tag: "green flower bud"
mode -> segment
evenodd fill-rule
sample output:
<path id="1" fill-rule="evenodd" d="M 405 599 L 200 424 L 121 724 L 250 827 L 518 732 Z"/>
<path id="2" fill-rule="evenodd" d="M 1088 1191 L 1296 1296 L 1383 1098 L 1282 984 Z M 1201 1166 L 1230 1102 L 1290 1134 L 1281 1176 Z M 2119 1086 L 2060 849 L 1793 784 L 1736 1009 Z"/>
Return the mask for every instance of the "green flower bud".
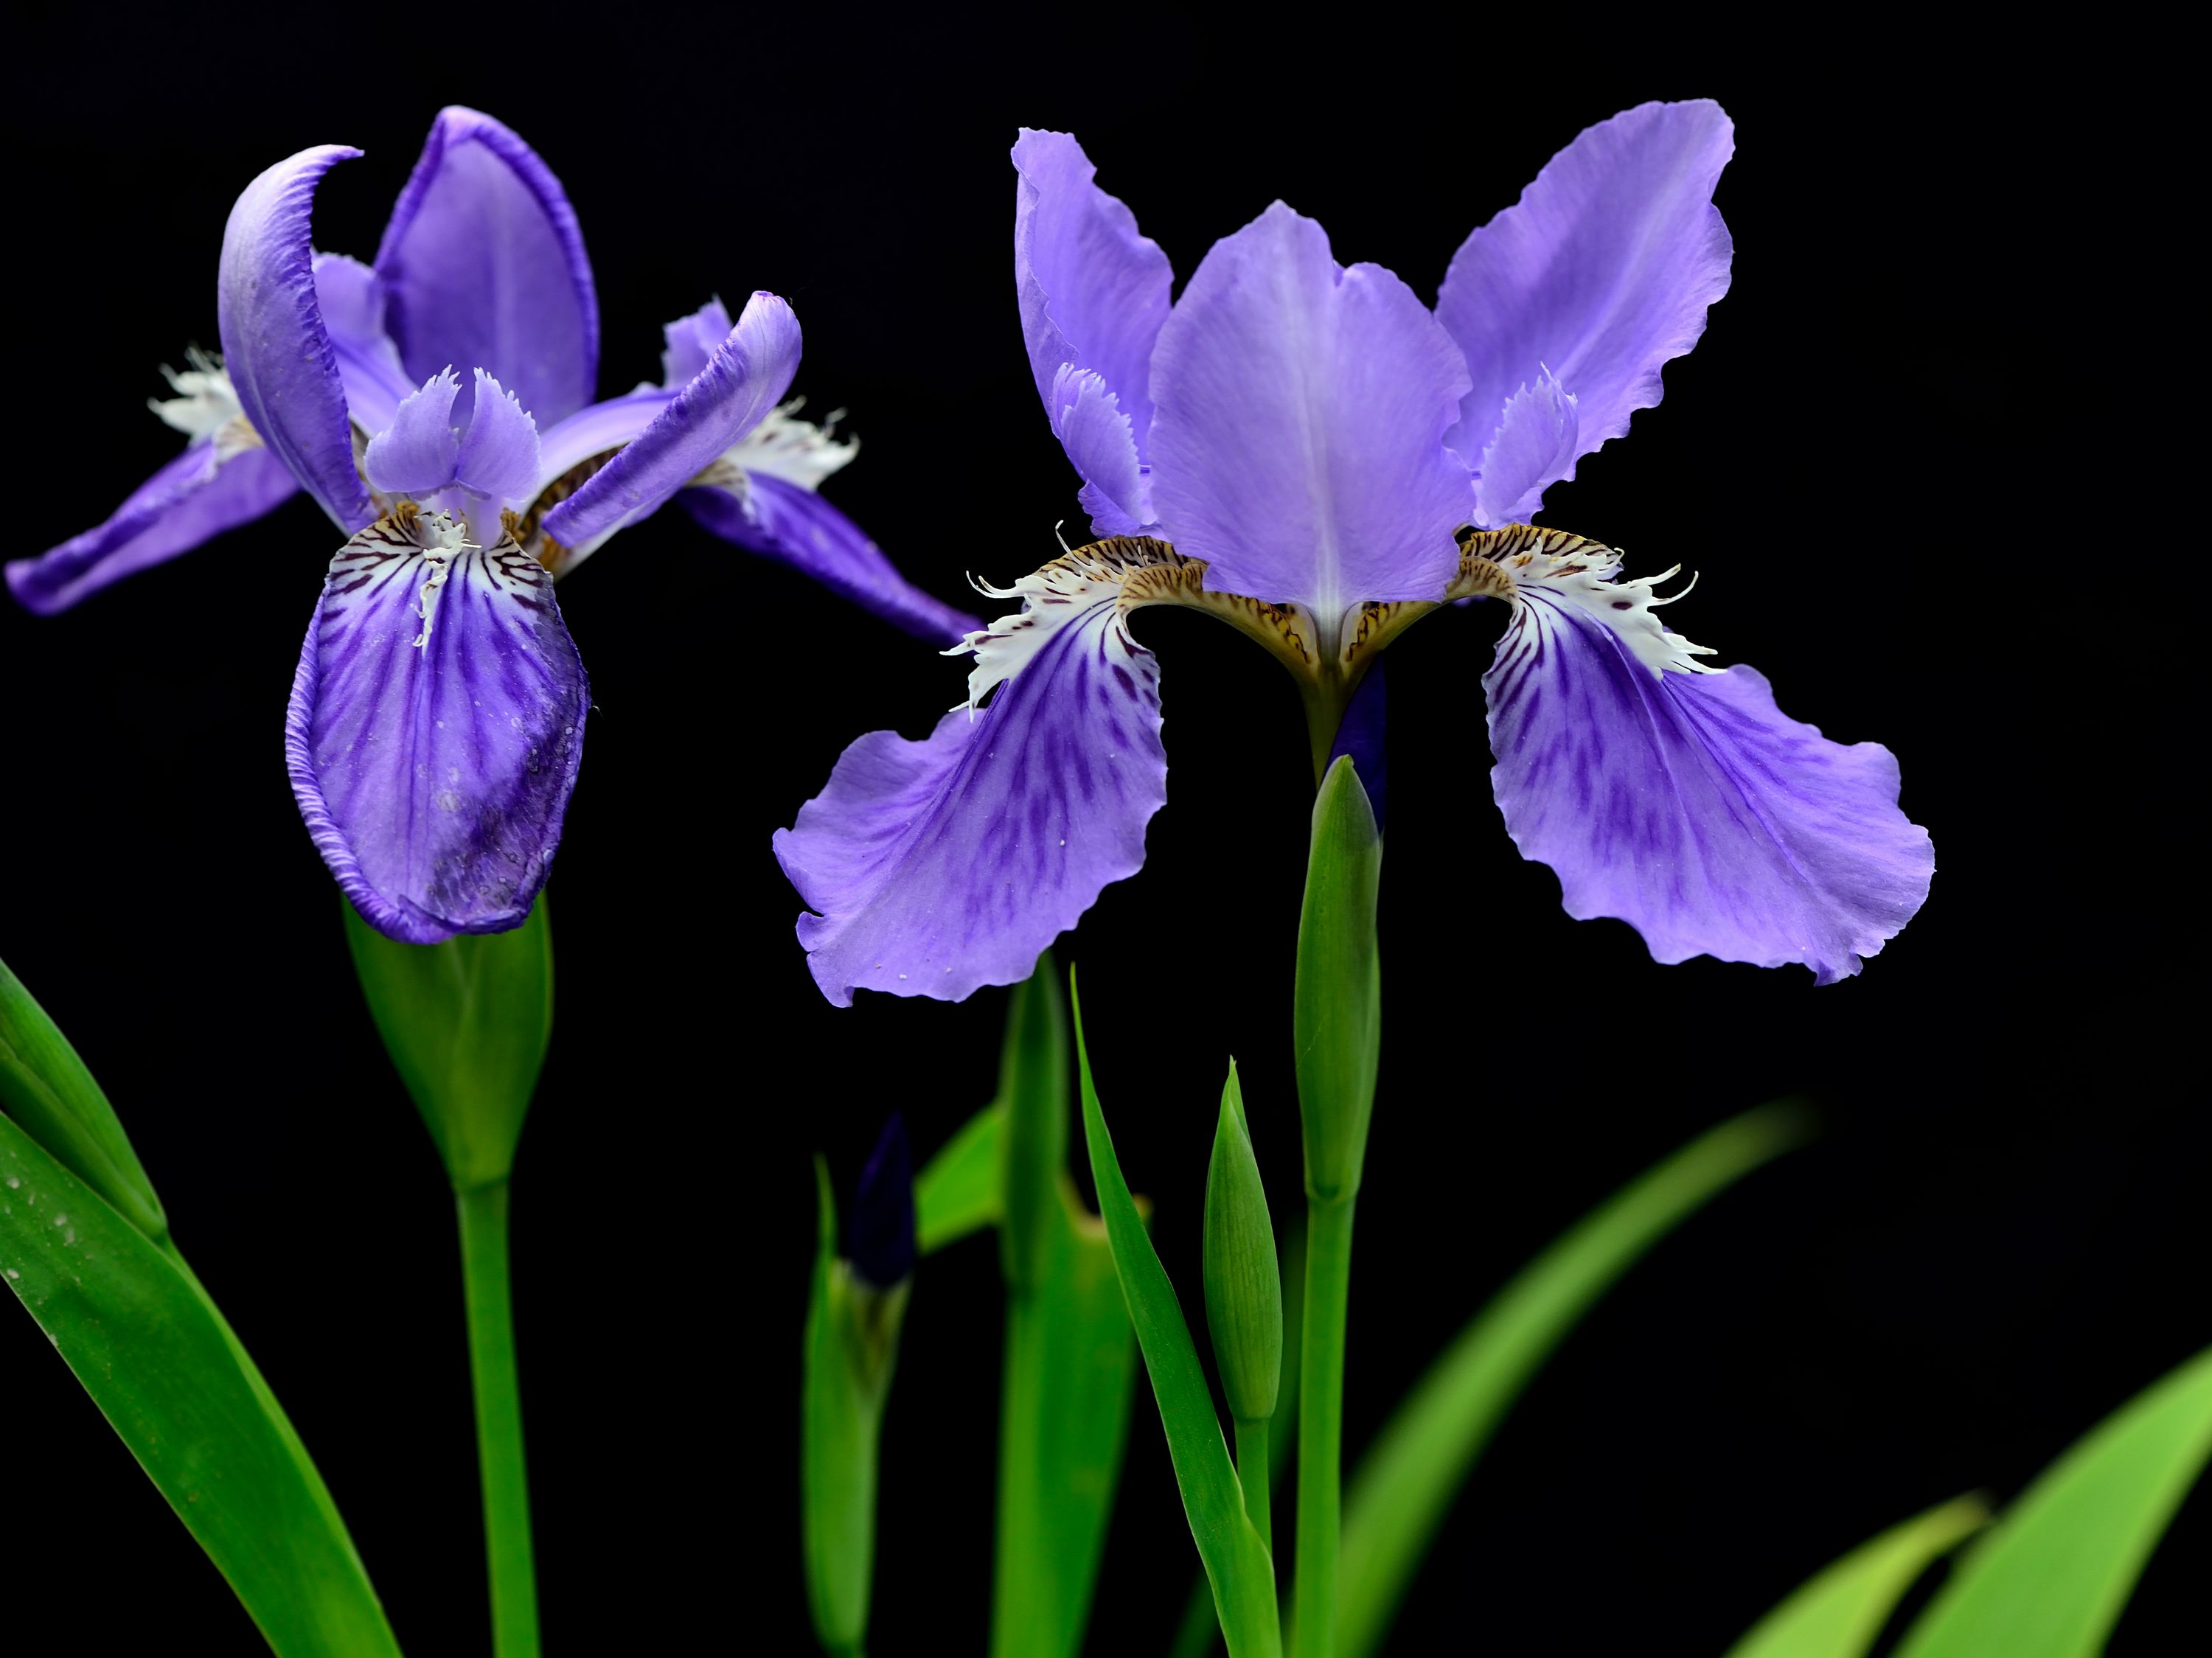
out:
<path id="1" fill-rule="evenodd" d="M 1304 1131 L 1306 1189 L 1310 1197 L 1326 1203 L 1349 1199 L 1359 1187 L 1375 1088 L 1379 1038 L 1379 962 L 1376 924 L 1382 840 L 1369 800 L 1349 756 L 1330 766 L 1314 807 L 1309 868 L 1298 935 L 1294 1002 L 1295 1063 Z"/>
<path id="2" fill-rule="evenodd" d="M 1271 1221 L 1244 1115 L 1238 1077 L 1232 1060 L 1224 1091 L 1208 1173 L 1204 1217 L 1204 1288 L 1209 1328 L 1221 1382 L 1232 1416 L 1242 1423 L 1266 1422 L 1274 1413 L 1281 1371 L 1283 1321 L 1281 1279 Z"/>
<path id="3" fill-rule="evenodd" d="M 810 1606 L 817 1639 L 830 1655 L 858 1655 L 866 1637 L 871 1602 L 881 1430 L 910 1289 L 915 1253 L 915 1214 L 911 1169 L 903 1127 L 894 1114 L 860 1180 L 848 1254 L 838 1254 L 834 1202 L 826 1169 L 817 1157 L 816 1165 L 820 1219 L 815 1272 L 805 1339 L 801 1434 L 803 1551 Z"/>

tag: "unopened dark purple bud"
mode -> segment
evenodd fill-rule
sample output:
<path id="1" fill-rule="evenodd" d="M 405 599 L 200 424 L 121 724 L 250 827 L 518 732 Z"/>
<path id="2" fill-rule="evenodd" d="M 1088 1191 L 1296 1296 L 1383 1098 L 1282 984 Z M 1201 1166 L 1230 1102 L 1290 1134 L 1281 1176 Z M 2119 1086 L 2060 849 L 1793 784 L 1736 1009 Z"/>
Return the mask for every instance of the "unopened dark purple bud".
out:
<path id="1" fill-rule="evenodd" d="M 861 1173 L 854 1197 L 849 1228 L 848 1258 L 856 1275 L 878 1289 L 890 1289 L 910 1276 L 916 1258 L 915 1206 L 910 1151 L 901 1114 L 892 1114 Z"/>
<path id="2" fill-rule="evenodd" d="M 1375 659 L 1356 689 L 1339 728 L 1330 756 L 1331 764 L 1340 756 L 1349 756 L 1367 794 L 1378 832 L 1384 829 L 1386 771 L 1386 697 L 1383 660 Z"/>

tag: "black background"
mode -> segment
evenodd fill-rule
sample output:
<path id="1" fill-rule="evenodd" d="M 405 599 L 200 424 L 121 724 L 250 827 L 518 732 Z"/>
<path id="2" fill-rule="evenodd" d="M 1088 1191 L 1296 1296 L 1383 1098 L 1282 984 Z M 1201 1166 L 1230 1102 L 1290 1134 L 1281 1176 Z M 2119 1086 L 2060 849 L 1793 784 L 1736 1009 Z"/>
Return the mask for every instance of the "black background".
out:
<path id="1" fill-rule="evenodd" d="M 1393 1651 L 1713 1654 L 1796 1581 L 1883 1524 L 1968 1488 L 2014 1493 L 2054 1453 L 2212 1336 L 2203 1190 L 2212 1162 L 2170 934 L 2197 920 L 2176 706 L 2185 608 L 2152 471 L 2179 459 L 2158 385 L 2156 262 L 2123 252 L 2130 224 L 2071 112 L 2118 94 L 1925 39 L 1605 40 L 1564 15 L 1534 33 L 1379 9 L 1337 15 L 1324 31 L 1187 15 L 1009 15 L 890 28 L 858 13 L 787 11 L 404 27 L 381 8 L 355 41 L 192 20 L 165 33 L 33 15 L 7 108 L 15 324 L 11 556 L 92 524 L 174 449 L 142 403 L 188 343 L 215 343 L 212 278 L 223 219 L 260 168 L 313 143 L 351 142 L 318 203 L 322 247 L 370 254 L 434 110 L 483 106 L 520 130 L 564 179 L 588 237 L 605 318 L 602 392 L 658 375 L 659 325 L 716 293 L 787 295 L 807 327 L 805 393 L 865 441 L 830 490 L 920 581 L 948 599 L 1052 553 L 1075 489 L 1033 398 L 1009 283 L 1012 130 L 1071 128 L 1184 275 L 1278 194 L 1431 295 L 1450 252 L 1583 125 L 1648 97 L 1718 97 L 1738 124 L 1719 200 L 1735 236 L 1735 286 L 1659 407 L 1554 491 L 1548 522 L 1624 544 L 1647 569 L 1700 568 L 1691 636 L 1758 665 L 1784 707 L 1898 753 L 1942 869 L 1926 911 L 1855 981 L 1650 959 L 1618 923 L 1564 916 L 1554 877 L 1513 853 L 1489 799 L 1479 683 L 1495 619 L 1454 613 L 1416 630 L 1393 655 L 1383 1090 L 1361 1206 L 1349 1372 L 1348 1445 L 1518 1263 L 1611 1188 L 1739 1108 L 1802 1091 L 1829 1132 L 1718 1202 L 1627 1278 L 1543 1372 L 1471 1482 L 1410 1602 Z M 556 1653 L 807 1649 L 795 1529 L 798 1335 L 812 1233 L 809 1155 L 825 1150 L 843 1189 L 885 1113 L 902 1108 L 925 1156 L 989 1094 L 1005 996 L 828 1008 L 805 975 L 769 848 L 843 743 L 879 726 L 917 734 L 959 694 L 962 669 L 670 514 L 631 531 L 563 586 L 561 601 L 593 677 L 588 759 L 551 890 L 559 963 L 558 1030 L 517 1172 L 518 1300 L 548 1649 Z M 411 1653 L 485 1646 L 479 1535 L 453 1233 L 440 1169 L 354 993 L 337 899 L 301 829 L 278 753 L 283 704 L 329 527 L 305 501 L 50 622 L 0 606 L 0 950 L 80 1047 L 133 1133 L 178 1236 L 255 1353 L 329 1480 Z M 1108 890 L 1062 957 L 1080 964 L 1124 1169 L 1158 1203 L 1156 1237 L 1187 1299 L 1197 1286 L 1199 1197 L 1224 1060 L 1243 1065 L 1262 1163 L 1279 1202 L 1297 1190 L 1286 1016 L 1309 793 L 1296 699 L 1279 674 L 1228 631 L 1170 611 L 1139 630 L 1166 663 L 1172 795 L 1140 878 Z M 106 1652 L 178 1637 L 246 1652 L 257 1638 L 28 1318 L 0 1314 L 0 1554 L 12 1633 L 72 1605 Z M 995 1260 L 971 1242 L 922 1269 L 888 1424 L 873 1651 L 981 1649 L 998 1373 Z M 1090 1650 L 1146 1653 L 1179 1615 L 1194 1558 L 1142 1391 Z M 2179 1650 L 2203 1626 L 2212 1515 L 2201 1492 L 2154 1562 L 2115 1650 Z"/>

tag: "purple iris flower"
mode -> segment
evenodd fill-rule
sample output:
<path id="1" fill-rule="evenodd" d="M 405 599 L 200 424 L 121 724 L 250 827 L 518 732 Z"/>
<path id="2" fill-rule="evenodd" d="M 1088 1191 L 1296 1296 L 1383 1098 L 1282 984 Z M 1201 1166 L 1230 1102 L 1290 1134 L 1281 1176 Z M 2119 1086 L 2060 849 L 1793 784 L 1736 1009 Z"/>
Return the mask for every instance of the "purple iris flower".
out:
<path id="1" fill-rule="evenodd" d="M 951 999 L 1026 976 L 1041 950 L 1143 858 L 1146 825 L 1165 796 L 1157 660 L 1129 635 L 1129 612 L 1151 603 L 1205 608 L 1265 644 L 1297 678 L 1322 756 L 1378 651 L 1407 626 L 1455 598 L 1494 598 L 1510 610 L 1486 684 L 1495 795 L 1516 847 L 1558 872 L 1571 915 L 1627 920 L 1662 963 L 1701 954 L 1770 966 L 1802 962 L 1824 983 L 1854 974 L 1921 906 L 1933 872 L 1929 838 L 1898 811 L 1899 767 L 1878 744 L 1839 745 L 1778 712 L 1766 679 L 1745 665 L 1717 671 L 1657 617 L 1662 575 L 1626 579 L 1612 549 L 1529 522 L 1549 487 L 1661 398 L 1662 365 L 1690 349 L 1728 285 L 1732 243 L 1711 197 L 1734 144 L 1724 112 L 1706 101 L 1639 106 L 1581 133 L 1509 208 L 1462 243 L 1431 309 L 1387 269 L 1336 264 L 1322 227 L 1279 203 L 1214 247 L 1173 301 L 1170 264 L 1068 135 L 1024 131 L 1015 148 L 1017 300 L 1036 387 L 1100 539 L 993 593 L 1023 606 L 968 639 L 969 698 L 919 742 L 880 731 L 858 739 L 775 847 L 811 910 L 798 925 L 817 984 L 839 1005 L 859 987 Z"/>
<path id="2" fill-rule="evenodd" d="M 332 560 L 294 677 L 286 753 L 296 798 L 319 852 L 362 916 L 390 937 L 417 944 L 519 925 L 546 878 L 577 772 L 590 697 L 552 586 L 625 526 L 677 499 L 708 529 L 749 550 L 787 562 L 902 628 L 942 644 L 972 629 L 975 620 L 908 585 L 860 530 L 815 492 L 858 446 L 801 419 L 786 397 L 801 355 L 800 326 L 784 300 L 756 292 L 733 322 L 719 301 L 666 327 L 663 383 L 594 402 L 600 333 L 593 282 L 577 220 L 557 180 L 519 136 L 489 117 L 457 106 L 441 112 L 371 264 L 311 249 L 309 217 L 317 184 L 355 149 L 320 146 L 278 162 L 246 188 L 228 221 L 218 276 L 221 361 L 195 353 L 155 411 L 190 441 L 98 528 L 5 570 L 10 589 L 33 611 L 54 613 L 131 573 L 179 555 L 306 490 L 349 538 Z"/>

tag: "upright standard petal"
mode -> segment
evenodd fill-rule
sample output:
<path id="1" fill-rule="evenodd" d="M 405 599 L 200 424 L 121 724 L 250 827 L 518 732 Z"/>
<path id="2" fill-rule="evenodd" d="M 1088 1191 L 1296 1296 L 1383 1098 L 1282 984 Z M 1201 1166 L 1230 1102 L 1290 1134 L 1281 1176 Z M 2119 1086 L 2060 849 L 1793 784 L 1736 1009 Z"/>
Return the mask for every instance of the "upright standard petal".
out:
<path id="1" fill-rule="evenodd" d="M 313 190 L 330 167 L 362 152 L 341 146 L 323 146 L 301 152 L 263 173 L 241 193 L 228 221 L 219 265 L 218 318 L 225 363 L 244 414 L 261 439 L 344 531 L 350 533 L 373 519 L 375 513 L 356 469 L 345 392 L 319 302 L 310 238 Z"/>
<path id="2" fill-rule="evenodd" d="M 1376 265 L 1338 266 L 1322 227 L 1279 203 L 1209 252 L 1161 332 L 1153 355 L 1152 499 L 1163 531 L 1182 552 L 1209 562 L 1206 586 L 1275 603 L 1301 602 L 1329 629 L 1359 602 L 1437 598 L 1458 560 L 1451 537 L 1474 506 L 1468 466 L 1443 443 L 1468 383 L 1459 350 L 1404 282 Z"/>
<path id="3" fill-rule="evenodd" d="M 295 793 L 316 846 L 349 898 L 378 930 L 407 943 L 432 943 L 459 932 L 504 931 L 523 921 L 550 869 L 579 765 L 589 696 L 583 666 L 559 614 L 549 574 L 506 536 L 489 550 L 467 544 L 453 519 L 406 505 L 354 537 L 336 556 L 302 650 L 288 713 L 286 752 Z"/>
<path id="4" fill-rule="evenodd" d="M 483 367 L 499 376 L 544 427 L 558 422 L 591 402 L 596 384 L 600 331 L 593 281 L 577 220 L 557 179 L 519 135 L 487 114 L 454 106 L 441 112 L 386 230 L 374 264 L 388 296 L 389 325 L 410 375 L 418 382 L 448 365 Z"/>
<path id="5" fill-rule="evenodd" d="M 1487 556 L 1490 590 L 1515 607 L 1486 680 L 1496 799 L 1516 847 L 1558 872 L 1570 915 L 1624 919 L 1640 932 L 1656 960 L 1674 963 L 1699 954 L 1769 967 L 1800 962 L 1823 984 L 1851 975 L 1912 917 L 1926 897 L 1934 866 L 1929 837 L 1899 811 L 1899 769 L 1888 750 L 1871 742 L 1845 747 L 1778 712 L 1767 682 L 1750 667 L 1698 672 L 1691 647 L 1650 615 L 1652 581 L 1616 582 L 1617 556 L 1579 538 L 1520 526 L 1472 543 Z"/>
<path id="6" fill-rule="evenodd" d="M 799 322 L 787 302 L 772 295 L 757 292 L 707 364 L 635 438 L 544 516 L 544 529 L 550 539 L 579 556 L 621 528 L 656 511 L 766 417 L 787 392 L 799 365 L 802 342 Z"/>
<path id="7" fill-rule="evenodd" d="M 904 579 L 890 560 L 854 521 L 812 491 L 770 474 L 752 472 L 724 486 L 686 489 L 677 499 L 702 526 L 740 547 L 790 565 L 842 598 L 918 637 L 947 647 L 980 627 L 976 619 L 922 591 Z"/>
<path id="8" fill-rule="evenodd" d="M 25 608 L 42 616 L 58 613 L 117 580 L 197 548 L 224 531 L 258 518 L 293 495 L 299 487 L 284 464 L 257 442 L 231 452 L 213 439 L 195 442 L 134 491 L 104 523 L 38 556 L 9 562 L 4 568 L 9 588 Z"/>
<path id="9" fill-rule="evenodd" d="M 1436 314 L 1465 352 L 1471 381 L 1453 445 L 1472 461 L 1489 446 L 1516 389 L 1536 380 L 1542 364 L 1578 402 L 1578 456 L 1626 433 L 1632 412 L 1660 402 L 1662 365 L 1689 350 L 1705 329 L 1707 310 L 1729 288 L 1731 241 L 1711 197 L 1733 148 L 1733 125 L 1717 103 L 1644 104 L 1586 130 L 1548 162 L 1516 204 L 1474 232 L 1455 254 L 1441 288 Z M 1552 480 L 1571 476 L 1574 455 Z"/>
<path id="10" fill-rule="evenodd" d="M 417 388 L 405 371 L 386 325 L 384 290 L 371 267 L 345 255 L 317 253 L 312 261 L 318 302 L 334 353 L 352 424 L 365 433 L 377 433 L 392 424 L 399 404 Z"/>
<path id="11" fill-rule="evenodd" d="M 1015 251 L 1018 303 L 1037 392 L 1057 427 L 1062 405 L 1054 389 L 1060 369 L 1066 365 L 1097 374 L 1117 400 L 1139 458 L 1145 454 L 1153 411 L 1147 371 L 1156 338 L 1170 312 L 1172 270 L 1165 252 L 1138 230 L 1134 216 L 1124 203 L 1097 188 L 1094 167 L 1071 135 L 1024 129 L 1012 153 L 1018 176 Z"/>
<path id="12" fill-rule="evenodd" d="M 1179 577 L 1184 562 L 1159 542 L 1121 541 L 1079 550 L 1016 585 L 1025 609 L 973 637 L 978 657 L 969 691 L 984 707 L 955 708 L 921 742 L 882 731 L 861 738 L 843 752 L 826 787 L 774 841 L 777 859 L 813 914 L 800 916 L 798 932 L 817 983 L 834 1005 L 849 1005 L 856 987 L 958 1000 L 982 986 L 1015 983 L 1033 971 L 1037 956 L 1091 905 L 1103 888 L 1141 866 L 1146 824 L 1166 798 L 1157 661 L 1127 631 L 1133 580 L 1152 570 Z"/>

